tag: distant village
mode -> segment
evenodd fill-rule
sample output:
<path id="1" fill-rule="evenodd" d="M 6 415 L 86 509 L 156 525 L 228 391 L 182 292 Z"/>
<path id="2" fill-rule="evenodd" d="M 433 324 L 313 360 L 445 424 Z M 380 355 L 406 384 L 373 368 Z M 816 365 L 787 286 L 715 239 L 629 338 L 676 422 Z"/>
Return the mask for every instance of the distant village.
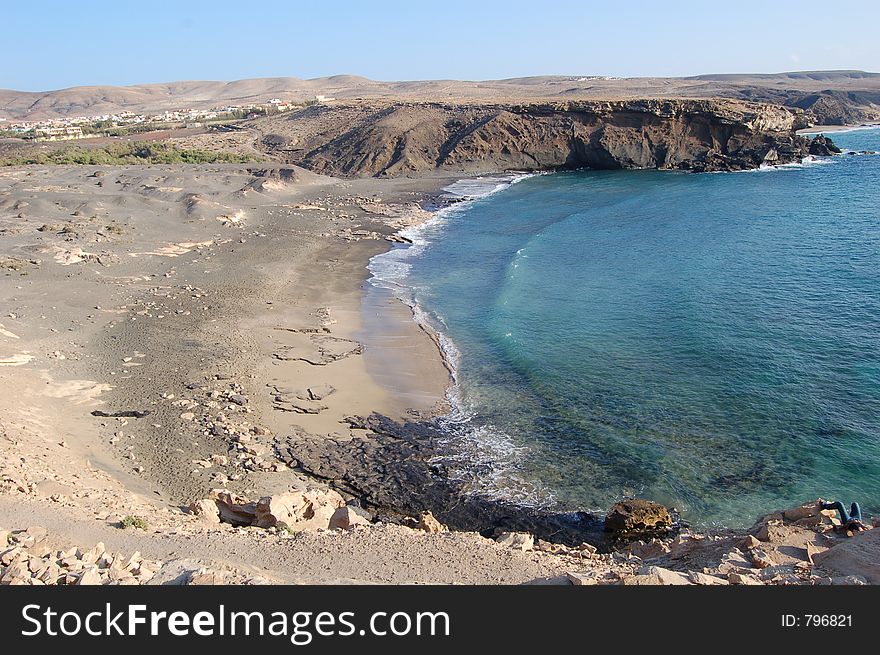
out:
<path id="1" fill-rule="evenodd" d="M 62 141 L 105 136 L 119 136 L 164 129 L 202 127 L 209 123 L 251 118 L 285 112 L 306 105 L 329 101 L 334 99 L 319 94 L 314 100 L 303 103 L 293 103 L 276 98 L 262 104 L 233 105 L 204 109 L 186 109 L 167 111 L 155 114 L 139 114 L 129 111 L 112 114 L 11 123 L 0 118 L 0 131 L 3 135 L 39 141 Z"/>

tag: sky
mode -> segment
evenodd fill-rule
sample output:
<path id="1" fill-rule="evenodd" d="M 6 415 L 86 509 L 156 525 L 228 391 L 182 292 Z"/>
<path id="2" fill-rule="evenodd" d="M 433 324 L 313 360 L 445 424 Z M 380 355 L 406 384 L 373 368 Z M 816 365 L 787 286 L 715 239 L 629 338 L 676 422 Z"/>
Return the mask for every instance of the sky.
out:
<path id="1" fill-rule="evenodd" d="M 222 80 L 282 76 L 309 78 L 349 73 L 378 80 L 455 79 L 479 80 L 538 75 L 681 76 L 709 73 L 852 69 L 880 72 L 880 1 L 850 1 L 841 12 L 826 1 L 798 0 L 677 1 L 507 0 L 447 0 L 436 2 L 388 0 L 254 1 L 157 0 L 132 2 L 97 0 L 28 2 L 0 0 L 0 23 L 4 24 L 0 53 L 0 88 L 38 92 L 81 85 L 126 85 L 183 80 Z"/>

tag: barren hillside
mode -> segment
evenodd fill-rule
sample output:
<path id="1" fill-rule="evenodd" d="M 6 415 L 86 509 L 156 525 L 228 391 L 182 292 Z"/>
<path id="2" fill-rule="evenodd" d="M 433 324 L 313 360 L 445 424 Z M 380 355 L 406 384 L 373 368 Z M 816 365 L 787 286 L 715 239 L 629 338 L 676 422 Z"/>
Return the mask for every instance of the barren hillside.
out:
<path id="1" fill-rule="evenodd" d="M 771 74 L 705 75 L 688 78 L 608 78 L 597 76 L 548 76 L 489 81 L 462 81 L 448 80 L 381 82 L 349 75 L 304 80 L 290 77 L 221 81 L 189 81 L 121 87 L 93 86 L 42 92 L 0 91 L 0 118 L 32 120 L 66 116 L 94 115 L 127 110 L 139 112 L 183 108 L 207 108 L 220 105 L 264 102 L 272 98 L 303 102 L 319 95 L 343 99 L 365 98 L 369 99 L 394 98 L 407 100 L 466 101 L 545 99 L 611 99 L 673 97 L 727 97 L 776 103 L 808 109 L 817 104 L 817 122 L 840 123 L 880 119 L 880 74 L 857 71 L 821 71 Z"/>

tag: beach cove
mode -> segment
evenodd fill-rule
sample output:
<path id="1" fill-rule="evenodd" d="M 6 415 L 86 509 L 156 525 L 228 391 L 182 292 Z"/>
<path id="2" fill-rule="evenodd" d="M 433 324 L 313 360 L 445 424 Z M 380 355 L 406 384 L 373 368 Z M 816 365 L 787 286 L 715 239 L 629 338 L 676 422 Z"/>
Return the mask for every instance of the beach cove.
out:
<path id="1" fill-rule="evenodd" d="M 413 307 L 396 299 L 393 290 L 368 282 L 368 263 L 389 250 L 400 252 L 420 225 L 434 226 L 438 215 L 481 193 L 485 181 L 462 181 L 462 173 L 341 181 L 291 166 L 222 165 L 186 167 L 15 167 L 3 170 L 3 207 L 9 210 L 5 292 L 11 307 L 3 321 L 4 430 L 11 454 L 3 467 L 2 525 L 25 528 L 60 545 L 98 540 L 110 549 L 142 552 L 158 581 L 205 570 L 214 582 L 449 582 L 504 583 L 553 580 L 576 584 L 660 581 L 663 574 L 643 567 L 674 571 L 690 584 L 727 584 L 731 573 L 766 583 L 813 583 L 823 576 L 795 566 L 802 558 L 781 555 L 788 544 L 808 540 L 824 551 L 835 543 L 822 532 L 790 524 L 809 516 L 829 530 L 834 518 L 809 504 L 780 521 L 785 531 L 749 547 L 743 530 L 692 531 L 654 507 L 661 543 L 651 536 L 617 544 L 603 533 L 604 507 L 540 501 L 514 492 L 497 473 L 498 450 L 473 451 L 473 441 L 450 438 L 449 425 L 470 419 L 455 412 L 459 365 L 445 331 L 411 320 Z M 227 520 L 229 516 L 248 517 L 257 499 L 289 498 L 307 494 L 364 511 L 351 530 L 293 531 Z M 713 581 L 688 575 L 710 567 Z M 488 184 L 501 192 L 510 180 L 503 177 Z M 736 549 L 748 557 L 736 565 L 728 564 Z M 136 528 L 144 533 L 119 529 L 128 519 Z M 40 523 L 54 526 L 48 536 L 37 530 Z M 528 453 L 515 443 L 512 458 Z"/>

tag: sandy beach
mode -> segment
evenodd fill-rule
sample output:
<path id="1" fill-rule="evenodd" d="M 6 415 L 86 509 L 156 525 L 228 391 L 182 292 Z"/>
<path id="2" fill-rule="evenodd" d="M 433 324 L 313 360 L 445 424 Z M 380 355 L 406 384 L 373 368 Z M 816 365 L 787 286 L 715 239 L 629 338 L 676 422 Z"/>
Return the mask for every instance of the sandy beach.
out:
<path id="1" fill-rule="evenodd" d="M 390 247 L 384 237 L 423 217 L 417 201 L 439 190 L 445 181 L 353 182 L 318 177 L 300 169 L 226 168 L 60 168 L 3 170 L 0 195 L 5 213 L 16 212 L 4 224 L 2 367 L 3 432 L 18 458 L 5 458 L 3 486 L 26 489 L 13 506 L 4 506 L 0 525 L 13 525 L 22 501 L 53 498 L 53 506 L 70 521 L 92 514 L 111 524 L 125 514 L 147 515 L 155 529 L 180 521 L 181 508 L 219 486 L 247 495 L 263 495 L 306 485 L 302 475 L 272 459 L 272 436 L 299 431 L 346 440 L 358 432 L 343 421 L 346 416 L 377 413 L 397 419 L 427 415 L 442 408 L 449 377 L 434 342 L 413 322 L 408 308 L 390 296 L 370 298 L 386 308 L 363 305 L 368 258 Z M 144 412 L 143 418 L 94 416 L 92 412 L 107 414 Z M 230 451 L 233 440 L 244 435 L 247 450 Z"/>
<path id="2" fill-rule="evenodd" d="M 0 172 L 0 295 L 0 431 L 6 451 L 0 469 L 0 535 L 6 540 L 4 580 L 35 584 L 61 580 L 71 584 L 304 583 L 816 584 L 819 579 L 844 583 L 852 570 L 871 577 L 877 572 L 842 555 L 813 570 L 813 554 L 845 552 L 831 531 L 833 516 L 814 503 L 762 518 L 751 531 L 698 533 L 676 524 L 661 506 L 647 507 L 664 536 L 614 542 L 602 535 L 603 517 L 563 510 L 541 511 L 473 494 L 435 456 L 449 446 L 429 420 L 445 411 L 450 374 L 431 335 L 416 324 L 408 306 L 367 282 L 369 259 L 400 242 L 397 231 L 428 219 L 444 188 L 458 178 L 450 173 L 388 179 L 338 179 L 289 165 L 258 164 L 8 167 Z M 67 573 L 45 559 L 23 576 L 22 563 L 55 557 L 76 564 Z M 327 529 L 338 510 L 343 512 L 343 529 Z M 290 509 L 291 498 L 308 499 L 305 507 Z M 276 517 L 296 515 L 295 530 Z"/>

